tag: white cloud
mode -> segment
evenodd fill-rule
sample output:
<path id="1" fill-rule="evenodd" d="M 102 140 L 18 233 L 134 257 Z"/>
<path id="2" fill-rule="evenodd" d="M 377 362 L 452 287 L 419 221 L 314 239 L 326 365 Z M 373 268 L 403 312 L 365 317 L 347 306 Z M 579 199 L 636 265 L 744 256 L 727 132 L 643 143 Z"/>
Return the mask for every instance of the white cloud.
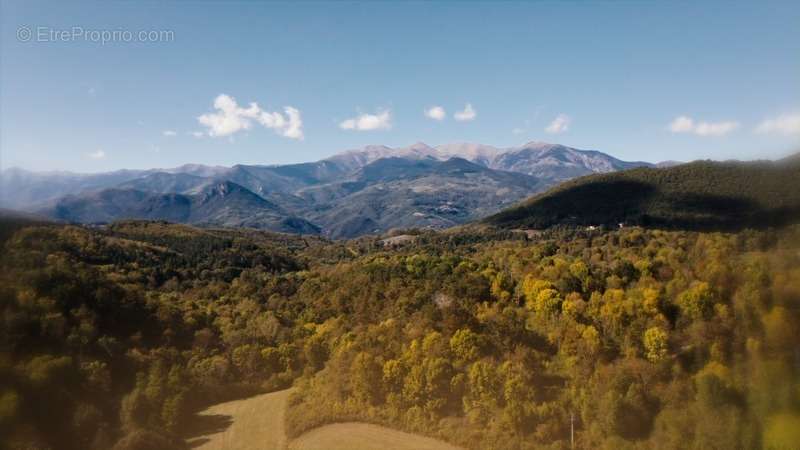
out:
<path id="1" fill-rule="evenodd" d="M 684 116 L 679 116 L 674 119 L 670 124 L 668 128 L 671 132 L 676 133 L 683 133 L 692 132 L 694 129 L 694 121 L 690 117 Z"/>
<path id="2" fill-rule="evenodd" d="M 763 134 L 776 134 L 791 135 L 800 134 L 800 113 L 796 114 L 787 114 L 764 120 L 757 126 L 755 132 Z"/>
<path id="3" fill-rule="evenodd" d="M 513 128 L 511 132 L 516 135 L 522 134 L 526 132 L 526 130 L 522 128 L 516 127 L 518 128 Z"/>
<path id="4" fill-rule="evenodd" d="M 193 132 L 189 132 L 188 134 L 196 138 L 201 138 L 205 136 L 205 135 L 206 134 L 201 131 L 191 131 Z"/>
<path id="5" fill-rule="evenodd" d="M 567 115 L 562 113 L 557 116 L 545 129 L 546 133 L 557 134 L 562 133 L 568 130 L 571 122 L 571 118 Z"/>
<path id="6" fill-rule="evenodd" d="M 733 131 L 739 127 L 739 123 L 732 121 L 727 121 L 723 122 L 712 123 L 704 122 L 700 122 L 696 125 L 694 133 L 700 136 L 723 136 Z"/>
<path id="7" fill-rule="evenodd" d="M 254 123 L 260 124 L 265 127 L 272 129 L 278 134 L 284 137 L 303 140 L 301 112 L 295 108 L 288 106 L 284 108 L 284 113 L 263 111 L 254 101 L 246 108 L 240 107 L 234 98 L 221 93 L 214 101 L 214 108 L 218 111 L 201 115 L 197 119 L 200 124 L 208 127 L 208 135 L 214 137 L 229 136 L 241 131 L 250 129 Z"/>
<path id="8" fill-rule="evenodd" d="M 737 129 L 740 124 L 734 121 L 710 122 L 697 122 L 689 116 L 678 116 L 668 125 L 668 129 L 673 133 L 691 133 L 700 136 L 723 136 Z"/>
<path id="9" fill-rule="evenodd" d="M 295 108 L 291 107 L 286 107 L 285 111 L 289 119 L 288 125 L 285 129 L 283 133 L 284 136 L 289 138 L 296 139 L 303 139 L 302 122 L 301 114 L 299 110 Z"/>
<path id="10" fill-rule="evenodd" d="M 444 120 L 446 116 L 446 112 L 444 108 L 440 106 L 433 106 L 425 110 L 425 116 L 432 119 L 439 121 Z"/>
<path id="11" fill-rule="evenodd" d="M 339 125 L 341 129 L 348 130 L 356 130 L 363 131 L 383 129 L 390 129 L 392 125 L 391 122 L 391 113 L 388 109 L 374 114 L 361 114 L 354 118 L 352 118 L 342 121 Z"/>
<path id="12" fill-rule="evenodd" d="M 106 152 L 100 149 L 94 152 L 89 153 L 85 156 L 87 156 L 92 159 L 104 159 L 106 156 Z"/>
<path id="13" fill-rule="evenodd" d="M 454 115 L 455 120 L 460 121 L 470 121 L 475 119 L 477 115 L 477 112 L 470 103 L 467 103 L 463 111 L 457 111 Z"/>
<path id="14" fill-rule="evenodd" d="M 177 132 L 173 130 L 164 130 L 162 133 L 163 135 L 168 137 L 172 137 L 177 135 Z"/>

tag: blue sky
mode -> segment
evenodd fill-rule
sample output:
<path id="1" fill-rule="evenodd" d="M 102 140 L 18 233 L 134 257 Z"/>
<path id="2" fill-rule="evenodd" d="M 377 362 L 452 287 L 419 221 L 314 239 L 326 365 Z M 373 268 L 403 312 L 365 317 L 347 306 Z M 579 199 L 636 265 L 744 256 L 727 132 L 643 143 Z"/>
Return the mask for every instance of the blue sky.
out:
<path id="1" fill-rule="evenodd" d="M 604 151 L 623 159 L 645 161 L 775 157 L 800 149 L 800 3 L 796 1 L 539 1 L 491 3 L 434 1 L 391 3 L 211 1 L 131 2 L 2 1 L 0 52 L 0 164 L 39 170 L 99 171 L 122 168 L 169 167 L 189 163 L 229 165 L 239 163 L 276 164 L 317 160 L 339 151 L 369 144 L 404 146 L 421 140 L 432 145 L 465 141 L 505 147 L 539 140 Z M 99 32 L 172 32 L 172 36 L 151 42 L 97 42 Z M 71 34 L 55 43 L 50 31 Z M 33 33 L 26 42 L 21 26 Z M 428 117 L 425 112 L 436 105 L 439 109 Z"/>

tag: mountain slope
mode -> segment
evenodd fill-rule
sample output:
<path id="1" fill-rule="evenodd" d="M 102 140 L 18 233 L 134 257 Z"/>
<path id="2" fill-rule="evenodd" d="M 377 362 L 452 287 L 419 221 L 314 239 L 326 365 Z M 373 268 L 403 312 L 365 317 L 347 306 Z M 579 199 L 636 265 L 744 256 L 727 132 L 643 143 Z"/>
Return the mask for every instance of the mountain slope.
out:
<path id="1" fill-rule="evenodd" d="M 440 158 L 459 157 L 490 168 L 492 162 L 504 151 L 492 146 L 474 143 L 453 143 L 436 146 L 436 150 Z"/>
<path id="2" fill-rule="evenodd" d="M 355 170 L 380 159 L 392 157 L 417 160 L 426 159 L 445 160 L 456 157 L 493 169 L 527 174 L 552 184 L 568 179 L 593 173 L 603 173 L 637 167 L 649 167 L 654 165 L 646 162 L 626 162 L 596 150 L 582 150 L 562 145 L 539 142 L 530 142 L 521 146 L 502 149 L 487 145 L 472 143 L 453 143 L 432 147 L 420 142 L 407 147 L 393 148 L 382 146 L 369 146 L 356 150 L 350 150 L 326 159 L 348 169 Z"/>
<path id="3" fill-rule="evenodd" d="M 441 159 L 435 149 L 423 143 L 419 142 L 407 147 L 393 148 L 381 145 L 371 145 L 360 149 L 350 150 L 337 154 L 325 160 L 335 164 L 347 171 L 351 172 L 359 169 L 377 160 L 393 157 L 413 160 L 420 159 Z"/>
<path id="4" fill-rule="evenodd" d="M 169 183 L 182 184 L 190 178 L 205 179 L 226 173 L 230 168 L 192 164 L 187 164 L 182 166 L 170 169 L 120 170 L 111 172 L 86 174 L 61 171 L 35 172 L 13 167 L 0 171 L 0 205 L 15 209 L 34 210 L 63 196 L 114 187 L 129 188 L 141 188 L 146 191 L 178 193 L 167 187 Z"/>
<path id="5" fill-rule="evenodd" d="M 74 194 L 88 190 L 114 186 L 143 176 L 147 172 L 135 170 L 123 170 L 105 173 L 93 174 L 78 174 L 67 172 L 34 172 L 17 168 L 10 168 L 2 171 L 0 175 L 0 205 L 14 209 L 25 209 L 35 205 L 50 201 L 65 195 Z"/>
<path id="6" fill-rule="evenodd" d="M 485 219 L 484 223 L 503 228 L 542 228 L 558 225 L 615 225 L 621 223 L 695 229 L 734 229 L 746 227 L 777 226 L 800 219 L 800 191 L 798 181 L 800 174 L 800 164 L 719 162 L 700 161 L 664 169 L 641 168 L 614 173 L 589 176 L 568 182 L 532 198 L 520 205 L 506 210 Z"/>
<path id="7" fill-rule="evenodd" d="M 580 150 L 560 145 L 536 142 L 532 142 L 520 147 L 508 150 L 499 154 L 490 162 L 489 166 L 495 169 L 528 174 L 536 177 L 550 184 L 555 184 L 569 179 L 594 173 L 605 173 L 637 167 L 648 167 L 653 165 L 642 162 L 625 162 L 598 151 Z"/>
<path id="8" fill-rule="evenodd" d="M 266 196 L 271 193 L 292 193 L 305 187 L 329 181 L 348 174 L 347 170 L 332 162 L 323 160 L 318 162 L 286 165 L 279 166 L 241 165 L 233 166 L 230 170 L 220 177 L 232 181 L 245 187 L 258 195 Z"/>
<path id="9" fill-rule="evenodd" d="M 397 158 L 385 158 L 376 161 L 364 167 L 348 180 L 310 188 L 298 193 L 316 207 L 305 212 L 305 217 L 321 225 L 327 234 L 333 237 L 352 237 L 367 233 L 384 232 L 392 228 L 426 227 L 443 228 L 467 222 L 495 211 L 543 188 L 537 179 L 526 175 L 498 171 L 458 158 L 440 161 L 434 159 L 412 160 Z"/>
<path id="10" fill-rule="evenodd" d="M 180 193 L 184 194 L 191 193 L 200 188 L 208 183 L 207 177 L 181 173 L 155 172 L 135 179 L 129 180 L 114 187 L 121 189 L 130 189 L 158 193 Z"/>
<path id="11" fill-rule="evenodd" d="M 241 186 L 228 181 L 221 181 L 208 186 L 199 194 L 192 196 L 192 209 L 189 220 L 191 224 L 233 227 L 246 227 L 264 229 L 275 231 L 316 234 L 320 231 L 318 227 L 304 219 L 292 215 L 274 203 L 270 202 Z"/>
<path id="12" fill-rule="evenodd" d="M 305 233 L 318 233 L 318 227 L 303 219 L 292 216 L 276 205 L 232 182 L 222 181 L 206 186 L 199 194 L 190 195 L 171 193 L 157 193 L 131 189 L 112 188 L 66 196 L 40 212 L 50 217 L 65 221 L 87 223 L 106 223 L 123 219 L 145 219 L 213 226 L 240 227 L 250 227 L 275 231 Z"/>
<path id="13" fill-rule="evenodd" d="M 93 223 L 104 223 L 125 218 L 135 218 L 172 221 L 173 222 L 187 222 L 190 214 L 191 206 L 191 199 L 185 195 L 177 194 L 155 194 L 132 189 L 122 189 L 112 188 L 79 194 L 68 195 L 58 200 L 52 207 L 43 209 L 41 213 L 53 218 L 70 222 Z"/>

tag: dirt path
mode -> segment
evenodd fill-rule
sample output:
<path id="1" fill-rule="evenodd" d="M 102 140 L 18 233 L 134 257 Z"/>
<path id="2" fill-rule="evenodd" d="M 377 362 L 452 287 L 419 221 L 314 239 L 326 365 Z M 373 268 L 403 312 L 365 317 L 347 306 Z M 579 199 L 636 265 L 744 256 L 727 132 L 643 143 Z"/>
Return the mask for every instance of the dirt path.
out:
<path id="1" fill-rule="evenodd" d="M 460 448 L 439 440 L 395 430 L 380 426 L 363 423 L 343 423 L 323 426 L 312 430 L 300 436 L 289 444 L 289 449 L 294 450 L 461 450 Z"/>
<path id="2" fill-rule="evenodd" d="M 218 404 L 200 412 L 197 419 L 203 431 L 187 441 L 192 448 L 206 450 L 284 450 L 286 446 L 286 439 L 284 427 L 284 417 L 287 399 L 292 389 L 288 389 L 249 398 Z"/>

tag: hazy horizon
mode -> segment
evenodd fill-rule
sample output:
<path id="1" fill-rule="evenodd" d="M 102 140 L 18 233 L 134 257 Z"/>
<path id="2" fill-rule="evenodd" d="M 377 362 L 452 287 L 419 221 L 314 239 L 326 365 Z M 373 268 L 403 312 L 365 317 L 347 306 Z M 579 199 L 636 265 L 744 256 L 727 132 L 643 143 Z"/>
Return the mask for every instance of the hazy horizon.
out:
<path id="1" fill-rule="evenodd" d="M 56 173 L 66 173 L 78 175 L 87 175 L 129 170 L 134 171 L 163 170 L 171 170 L 186 166 L 201 166 L 213 168 L 228 168 L 238 165 L 273 166 L 279 166 L 308 163 L 328 159 L 341 154 L 353 151 L 361 151 L 368 147 L 377 146 L 384 146 L 384 144 L 375 143 L 356 148 L 350 148 L 335 150 L 329 154 L 318 159 L 313 160 L 282 163 L 263 163 L 255 162 L 249 163 L 217 164 L 208 164 L 200 162 L 190 161 L 169 166 L 142 165 L 138 167 L 119 167 L 92 171 L 86 170 L 40 169 L 18 166 L 5 166 L 0 163 L 0 172 L 17 169 L 33 173 L 47 174 Z M 613 152 L 609 152 L 602 149 L 588 148 L 576 148 L 569 145 L 556 142 L 531 141 L 507 147 L 497 147 L 490 144 L 474 142 L 447 142 L 439 144 L 430 144 L 426 142 L 418 141 L 410 144 L 392 147 L 386 146 L 394 150 L 399 150 L 421 143 L 435 149 L 443 146 L 465 144 L 463 145 L 479 145 L 493 147 L 500 153 L 530 144 L 537 143 L 559 145 L 582 151 L 597 151 L 619 159 Z M 716 161 L 756 161 L 760 160 L 775 161 L 797 154 L 797 148 L 772 157 L 745 159 L 730 158 Z M 641 159 L 635 160 L 624 160 L 630 162 L 643 162 L 652 164 L 667 163 L 685 163 L 703 160 L 715 160 L 711 158 L 697 158 L 689 160 L 666 159 L 654 161 Z"/>

